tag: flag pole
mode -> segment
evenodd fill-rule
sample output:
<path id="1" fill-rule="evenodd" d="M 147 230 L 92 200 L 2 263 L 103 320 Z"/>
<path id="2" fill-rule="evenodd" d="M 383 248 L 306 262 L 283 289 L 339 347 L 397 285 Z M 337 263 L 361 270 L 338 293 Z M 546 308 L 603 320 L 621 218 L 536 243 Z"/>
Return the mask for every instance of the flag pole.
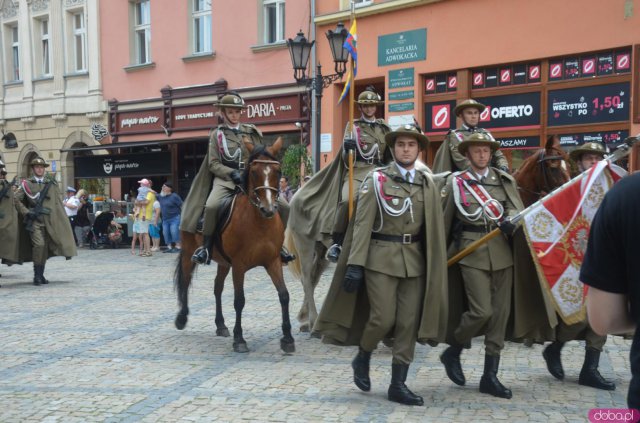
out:
<path id="1" fill-rule="evenodd" d="M 589 170 L 585 170 L 579 175 L 558 187 L 542 198 L 521 211 L 510 220 L 514 225 L 518 226 L 525 215 L 543 202 L 556 195 L 568 186 L 582 179 L 589 174 Z M 447 262 L 448 267 L 456 263 L 472 253 L 480 246 L 494 238 L 500 234 L 500 229 L 496 228 L 481 238 L 475 241 L 452 257 Z M 631 151 L 634 144 L 640 140 L 640 135 L 627 138 L 623 144 L 611 154 L 602 159 L 609 162 L 614 162 L 628 155 Z"/>
<path id="2" fill-rule="evenodd" d="M 350 149 L 348 156 L 348 177 L 349 179 L 348 214 L 349 219 L 351 219 L 353 213 L 354 197 L 354 171 L 355 153 L 353 149 Z M 354 97 L 355 85 L 353 69 L 354 71 L 354 62 L 353 57 L 350 53 L 350 61 L 349 59 L 350 67 L 350 78 L 349 100 L 349 122 L 348 127 L 352 138 L 354 133 Z M 352 0 L 350 3 L 350 25 L 352 25 L 355 18 L 355 4 Z"/>

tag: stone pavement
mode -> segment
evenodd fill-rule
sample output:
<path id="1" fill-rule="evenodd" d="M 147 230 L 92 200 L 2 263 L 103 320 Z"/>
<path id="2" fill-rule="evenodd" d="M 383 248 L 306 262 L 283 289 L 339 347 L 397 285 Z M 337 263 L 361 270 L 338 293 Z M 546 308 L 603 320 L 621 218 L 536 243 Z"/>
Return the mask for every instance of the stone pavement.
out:
<path id="1" fill-rule="evenodd" d="M 177 308 L 172 282 L 176 254 L 156 254 L 152 258 L 133 257 L 127 249 L 114 250 L 82 250 L 71 262 L 58 258 L 50 260 L 45 274 L 52 283 L 38 287 L 31 285 L 32 266 L 0 267 L 0 422 L 52 421 L 69 422 L 105 421 L 109 422 L 304 421 L 540 421 L 586 421 L 589 408 L 624 408 L 629 379 L 628 353 L 631 341 L 610 337 L 601 361 L 602 375 L 615 380 L 618 388 L 612 393 L 579 386 L 577 380 L 583 357 L 583 345 L 573 341 L 564 348 L 565 382 L 556 381 L 547 371 L 541 356 L 542 347 L 508 344 L 503 356 L 500 376 L 503 383 L 513 390 L 513 400 L 498 399 L 477 392 L 483 365 L 482 340 L 475 340 L 473 348 L 462 355 L 468 385 L 460 388 L 448 380 L 438 358 L 443 348 L 418 347 L 407 385 L 425 398 L 426 407 L 405 407 L 385 400 L 390 374 L 390 352 L 384 345 L 372 356 L 372 392 L 363 394 L 353 385 L 350 363 L 356 349 L 330 346 L 299 332 L 295 316 L 301 303 L 302 288 L 286 271 L 297 352 L 287 356 L 280 351 L 280 309 L 277 294 L 263 269 L 252 269 L 246 279 L 246 304 L 243 316 L 244 334 L 251 352 L 244 354 L 232 353 L 232 339 L 215 337 L 213 285 L 215 266 L 200 267 L 190 297 L 190 319 L 184 331 L 177 331 L 173 324 Z M 223 301 L 227 324 L 231 329 L 234 321 L 232 286 L 229 279 Z M 323 298 L 330 278 L 328 273 L 320 284 L 319 298 Z"/>

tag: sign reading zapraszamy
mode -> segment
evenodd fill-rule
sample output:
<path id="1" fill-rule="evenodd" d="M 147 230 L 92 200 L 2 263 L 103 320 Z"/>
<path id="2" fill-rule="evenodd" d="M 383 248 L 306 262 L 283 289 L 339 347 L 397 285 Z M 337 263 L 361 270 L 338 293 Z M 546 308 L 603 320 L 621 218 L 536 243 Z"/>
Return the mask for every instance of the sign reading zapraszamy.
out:
<path id="1" fill-rule="evenodd" d="M 425 28 L 378 36 L 378 66 L 383 66 L 425 60 L 426 58 L 427 29 Z"/>
<path id="2" fill-rule="evenodd" d="M 159 175 L 166 175 L 171 174 L 171 152 L 157 152 L 117 155 L 105 155 L 83 156 L 74 158 L 74 172 L 76 178 L 97 178 L 120 177 L 145 177 Z"/>

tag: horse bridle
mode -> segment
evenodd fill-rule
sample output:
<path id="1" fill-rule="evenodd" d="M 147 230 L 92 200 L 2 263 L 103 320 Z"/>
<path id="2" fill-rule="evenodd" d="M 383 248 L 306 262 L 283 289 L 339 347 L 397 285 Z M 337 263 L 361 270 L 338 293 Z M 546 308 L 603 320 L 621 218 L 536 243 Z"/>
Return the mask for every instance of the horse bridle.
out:
<path id="1" fill-rule="evenodd" d="M 275 192 L 275 199 L 277 203 L 279 196 L 280 189 L 269 186 L 258 186 L 253 188 L 251 195 L 248 195 L 250 203 L 257 208 L 260 209 L 260 199 L 258 195 L 259 190 L 269 190 Z M 279 161 L 273 160 L 265 160 L 257 159 L 250 162 L 249 166 L 253 166 L 254 163 L 270 165 L 280 165 Z"/>
<path id="2" fill-rule="evenodd" d="M 560 155 L 546 156 L 545 154 L 546 150 L 542 149 L 539 154 L 540 157 L 538 158 L 537 162 L 540 166 L 543 177 L 544 183 L 544 191 L 549 192 L 551 191 L 548 180 L 546 167 L 544 162 L 552 160 L 564 160 L 564 157 Z M 541 196 L 542 192 L 537 193 L 537 195 Z"/>

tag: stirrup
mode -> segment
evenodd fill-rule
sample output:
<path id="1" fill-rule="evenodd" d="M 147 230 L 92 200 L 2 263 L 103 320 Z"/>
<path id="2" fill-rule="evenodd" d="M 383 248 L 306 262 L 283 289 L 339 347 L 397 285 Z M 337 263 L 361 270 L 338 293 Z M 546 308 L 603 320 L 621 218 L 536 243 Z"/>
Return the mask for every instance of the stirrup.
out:
<path id="1" fill-rule="evenodd" d="M 191 262 L 198 264 L 206 264 L 209 260 L 209 252 L 207 248 L 203 246 L 197 248 L 191 258 Z M 203 253 L 204 250 L 204 257 L 202 257 Z"/>
<path id="2" fill-rule="evenodd" d="M 333 263 L 337 263 L 337 262 L 342 251 L 342 248 L 340 244 L 335 243 L 328 248 L 326 253 L 325 255 L 325 259 Z"/>
<path id="3" fill-rule="evenodd" d="M 296 259 L 296 256 L 292 254 L 283 246 L 280 252 L 280 256 L 282 263 L 286 264 Z"/>

